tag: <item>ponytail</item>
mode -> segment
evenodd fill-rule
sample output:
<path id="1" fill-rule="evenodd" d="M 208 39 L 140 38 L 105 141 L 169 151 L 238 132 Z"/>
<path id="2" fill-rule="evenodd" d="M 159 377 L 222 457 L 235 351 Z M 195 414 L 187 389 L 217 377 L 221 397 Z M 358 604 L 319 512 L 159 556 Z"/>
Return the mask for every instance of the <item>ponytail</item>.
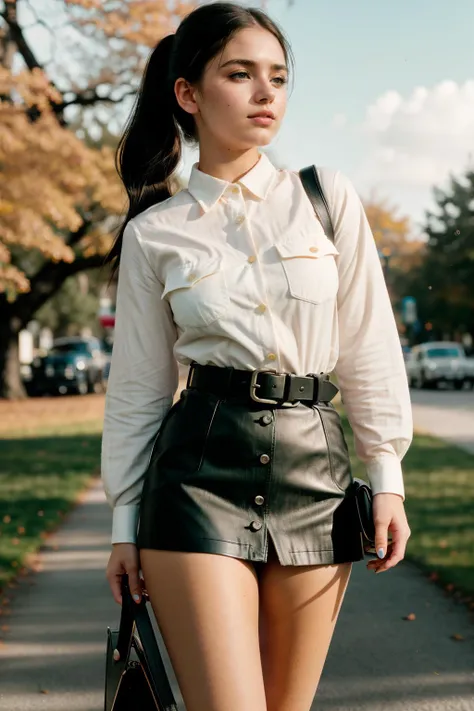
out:
<path id="1" fill-rule="evenodd" d="M 115 166 L 129 197 L 129 208 L 112 247 L 105 259 L 105 264 L 113 261 L 112 278 L 119 265 L 123 233 L 128 221 L 152 205 L 163 201 L 171 196 L 171 177 L 178 165 L 181 157 L 181 141 L 177 122 L 175 118 L 177 103 L 171 83 L 169 70 L 175 35 L 171 34 L 162 39 L 149 56 L 133 109 L 118 144 L 115 156 Z"/>

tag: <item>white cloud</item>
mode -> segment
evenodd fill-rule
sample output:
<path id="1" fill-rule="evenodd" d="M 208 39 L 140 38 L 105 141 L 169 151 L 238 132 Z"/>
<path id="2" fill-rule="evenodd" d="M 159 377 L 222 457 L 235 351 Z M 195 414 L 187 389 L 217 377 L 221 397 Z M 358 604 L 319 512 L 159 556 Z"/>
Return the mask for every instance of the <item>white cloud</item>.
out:
<path id="1" fill-rule="evenodd" d="M 360 130 L 365 139 L 366 149 L 365 157 L 357 173 L 357 180 L 367 189 L 375 187 L 381 194 L 394 195 L 401 202 L 409 204 L 409 211 L 420 218 L 424 208 L 431 206 L 431 188 L 434 184 L 443 186 L 450 173 L 458 174 L 474 161 L 474 79 L 461 84 L 451 81 L 444 81 L 431 88 L 417 86 L 407 98 L 395 91 L 387 91 L 367 108 L 366 119 Z"/>

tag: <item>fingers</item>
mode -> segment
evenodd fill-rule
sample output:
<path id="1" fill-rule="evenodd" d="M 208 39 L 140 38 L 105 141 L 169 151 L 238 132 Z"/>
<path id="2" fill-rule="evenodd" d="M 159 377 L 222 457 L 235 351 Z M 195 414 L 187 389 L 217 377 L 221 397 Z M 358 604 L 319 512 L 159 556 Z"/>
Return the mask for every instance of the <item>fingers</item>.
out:
<path id="1" fill-rule="evenodd" d="M 136 603 L 140 603 L 142 596 L 142 587 L 141 582 L 139 577 L 138 562 L 129 563 L 127 571 L 129 580 L 129 586 L 132 597 Z"/>
<path id="2" fill-rule="evenodd" d="M 392 540 L 386 547 L 385 555 L 382 559 L 369 561 L 366 568 L 373 570 L 377 573 L 383 572 L 397 565 L 405 556 L 407 542 L 410 535 L 409 529 L 402 528 L 394 531 Z M 381 546 L 377 545 L 377 551 Z"/>
<path id="3" fill-rule="evenodd" d="M 109 582 L 111 589 L 113 598 L 117 604 L 121 605 L 122 603 L 121 586 L 121 582 L 122 574 L 116 574 L 112 577 L 108 577 Z"/>
<path id="4" fill-rule="evenodd" d="M 106 574 L 112 593 L 114 599 L 117 604 L 122 605 L 122 596 L 121 591 L 123 574 L 127 574 L 129 587 L 132 597 L 135 602 L 140 603 L 142 598 L 142 582 L 139 577 L 139 560 L 138 551 L 135 545 L 126 543 L 127 544 L 115 544 L 112 551 L 107 568 Z"/>

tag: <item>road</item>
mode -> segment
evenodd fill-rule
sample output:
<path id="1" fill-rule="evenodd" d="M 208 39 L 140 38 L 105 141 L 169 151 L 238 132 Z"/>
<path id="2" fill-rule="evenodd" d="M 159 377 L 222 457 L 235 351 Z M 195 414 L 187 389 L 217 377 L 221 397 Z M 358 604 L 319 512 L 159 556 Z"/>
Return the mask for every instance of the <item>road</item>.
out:
<path id="1" fill-rule="evenodd" d="M 474 391 L 454 391 L 446 389 L 440 390 L 412 390 L 411 394 L 415 427 L 417 431 L 430 433 L 463 447 L 474 454 Z"/>

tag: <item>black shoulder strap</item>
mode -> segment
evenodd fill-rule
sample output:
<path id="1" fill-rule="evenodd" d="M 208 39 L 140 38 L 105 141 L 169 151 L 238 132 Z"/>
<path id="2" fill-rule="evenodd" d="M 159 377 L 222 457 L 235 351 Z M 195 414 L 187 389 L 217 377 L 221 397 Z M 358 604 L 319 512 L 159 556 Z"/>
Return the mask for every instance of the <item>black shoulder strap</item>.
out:
<path id="1" fill-rule="evenodd" d="M 326 234 L 329 239 L 334 242 L 334 230 L 330 216 L 329 207 L 320 182 L 317 172 L 316 167 L 313 165 L 300 170 L 299 175 L 305 190 L 311 202 L 316 215 L 321 223 Z"/>

